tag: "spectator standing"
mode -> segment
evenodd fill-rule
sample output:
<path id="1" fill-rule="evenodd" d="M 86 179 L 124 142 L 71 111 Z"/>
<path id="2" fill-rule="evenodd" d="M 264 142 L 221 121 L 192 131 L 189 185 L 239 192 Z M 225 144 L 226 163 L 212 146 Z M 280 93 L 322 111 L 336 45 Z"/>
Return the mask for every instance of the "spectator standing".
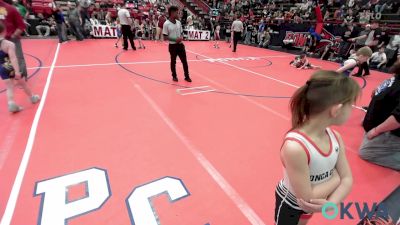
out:
<path id="1" fill-rule="evenodd" d="M 133 22 L 131 18 L 130 12 L 126 9 L 126 5 L 123 5 L 119 11 L 118 12 L 118 17 L 121 25 L 121 29 L 123 37 L 123 48 L 124 50 L 128 50 L 128 38 L 133 50 L 137 50 L 136 49 L 134 42 L 134 34 L 133 34 L 131 25 L 133 25 Z"/>
<path id="2" fill-rule="evenodd" d="M 58 37 L 59 39 L 59 43 L 62 43 L 68 40 L 67 38 L 66 31 L 66 27 L 65 20 L 63 14 L 59 8 L 57 7 L 56 6 L 53 10 L 53 15 L 56 25 Z"/>
<path id="3" fill-rule="evenodd" d="M 188 12 L 187 9 L 188 11 L 187 7 L 184 7 L 182 11 L 182 19 L 181 19 L 183 27 L 184 26 L 186 26 L 186 24 L 188 16 Z"/>
<path id="4" fill-rule="evenodd" d="M 29 16 L 29 12 L 23 4 L 18 0 L 13 0 L 13 4 L 17 9 L 22 17 L 23 17 L 24 23 L 29 26 L 30 26 L 27 22 L 27 20 Z M 30 36 L 26 29 L 24 30 L 24 34 L 28 37 Z"/>
<path id="5" fill-rule="evenodd" d="M 75 9 L 71 10 L 71 7 L 68 15 L 68 23 L 72 32 L 75 36 L 77 41 L 81 41 L 85 38 L 84 37 L 82 30 L 82 20 L 80 10 L 81 12 L 81 6 L 79 5 L 77 5 Z"/>
<path id="6" fill-rule="evenodd" d="M 261 20 L 258 27 L 258 40 L 261 40 L 261 36 L 264 34 L 264 30 L 266 30 L 266 24 L 264 20 L 265 19 L 261 19 Z"/>
<path id="7" fill-rule="evenodd" d="M 110 26 L 113 24 L 113 21 L 111 12 L 107 12 L 106 17 L 105 15 L 105 20 L 107 25 Z"/>
<path id="8" fill-rule="evenodd" d="M 190 14 L 187 18 L 187 29 L 194 29 L 193 24 L 193 18 Z"/>
<path id="9" fill-rule="evenodd" d="M 253 29 L 253 26 L 250 24 L 244 27 L 247 27 L 245 28 L 244 37 L 244 44 L 248 45 L 251 44 L 251 37 Z"/>
<path id="10" fill-rule="evenodd" d="M 163 26 L 166 21 L 166 17 L 165 17 L 164 13 L 160 13 L 162 14 L 158 17 L 158 22 L 156 30 L 156 40 L 158 40 L 163 41 L 164 39 L 162 32 Z"/>
<path id="11" fill-rule="evenodd" d="M 231 28 L 233 39 L 233 52 L 236 52 L 237 45 L 239 40 L 241 39 L 242 33 L 244 29 L 242 21 L 238 18 L 240 18 L 240 16 L 235 16 L 236 18 L 234 22 L 232 24 Z"/>
<path id="12" fill-rule="evenodd" d="M 85 31 L 85 28 L 86 20 L 90 21 L 89 15 L 88 11 L 91 4 L 91 0 L 79 0 L 79 4 L 81 7 L 80 11 L 81 23 L 82 30 Z M 84 32 L 83 34 L 84 36 L 89 35 Z M 104 20 L 104 18 L 101 19 Z"/>
<path id="13" fill-rule="evenodd" d="M 15 44 L 15 49 L 20 71 L 22 76 L 23 77 L 27 78 L 27 71 L 26 64 L 23 53 L 22 46 L 20 39 L 21 35 L 26 28 L 25 24 L 22 17 L 15 7 L 1 0 L 0 1 L 0 8 L 3 8 L 0 11 L 0 20 L 5 24 L 6 30 L 5 39 L 9 40 Z"/>
<path id="14" fill-rule="evenodd" d="M 390 72 L 394 74 L 394 76 L 384 81 L 372 94 L 372 99 L 369 105 L 367 113 L 363 122 L 363 126 L 366 133 L 359 151 L 359 154 L 361 158 L 375 164 L 397 170 L 398 172 L 400 169 L 400 61 L 398 60 L 391 69 Z"/>

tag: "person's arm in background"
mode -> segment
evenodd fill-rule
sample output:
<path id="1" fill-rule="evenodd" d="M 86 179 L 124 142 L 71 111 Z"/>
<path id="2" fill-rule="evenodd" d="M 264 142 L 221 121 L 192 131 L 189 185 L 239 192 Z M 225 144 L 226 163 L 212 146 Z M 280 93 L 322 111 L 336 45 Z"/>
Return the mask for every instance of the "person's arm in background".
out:
<path id="1" fill-rule="evenodd" d="M 357 40 L 367 38 L 367 37 L 366 33 L 365 35 L 363 35 L 353 38 L 349 39 L 349 41 L 354 42 Z"/>
<path id="2" fill-rule="evenodd" d="M 393 111 L 391 116 L 389 117 L 382 123 L 376 127 L 370 130 L 367 134 L 367 138 L 371 140 L 372 139 L 379 135 L 384 133 L 390 131 L 400 128 L 400 103 Z"/>

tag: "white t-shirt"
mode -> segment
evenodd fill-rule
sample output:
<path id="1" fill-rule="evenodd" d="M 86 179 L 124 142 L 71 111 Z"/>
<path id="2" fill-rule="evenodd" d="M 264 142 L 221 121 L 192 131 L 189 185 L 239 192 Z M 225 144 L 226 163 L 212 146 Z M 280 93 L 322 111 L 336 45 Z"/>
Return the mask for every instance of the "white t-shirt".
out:
<path id="1" fill-rule="evenodd" d="M 118 17 L 121 25 L 131 25 L 131 21 L 130 17 L 131 19 L 130 12 L 126 9 L 120 9 L 118 12 Z"/>
<path id="2" fill-rule="evenodd" d="M 239 20 L 235 20 L 232 24 L 232 31 L 235 32 L 242 32 L 244 28 L 243 27 L 243 23 Z"/>
<path id="3" fill-rule="evenodd" d="M 174 39 L 178 38 L 182 36 L 183 30 L 180 21 L 176 20 L 175 19 L 175 23 L 172 23 L 169 19 L 164 23 L 163 28 L 163 34 L 168 36 L 170 38 L 174 38 Z M 170 40 L 169 43 L 172 44 L 176 44 L 176 42 Z"/>
<path id="4" fill-rule="evenodd" d="M 370 62 L 377 62 L 381 63 L 387 60 L 387 57 L 385 53 L 382 53 L 382 54 L 378 52 L 374 52 L 376 53 L 373 53 L 370 60 L 372 61 Z"/>

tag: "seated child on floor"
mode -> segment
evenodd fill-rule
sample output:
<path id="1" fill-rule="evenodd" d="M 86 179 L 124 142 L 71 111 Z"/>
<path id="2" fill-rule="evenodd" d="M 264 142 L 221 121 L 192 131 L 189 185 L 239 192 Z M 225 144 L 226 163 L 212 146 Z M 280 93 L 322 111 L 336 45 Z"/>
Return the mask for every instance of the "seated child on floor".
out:
<path id="1" fill-rule="evenodd" d="M 303 54 L 299 56 L 296 56 L 295 60 L 291 61 L 290 65 L 299 69 L 318 69 L 322 68 L 320 66 L 312 65 L 308 60 L 305 54 Z"/>

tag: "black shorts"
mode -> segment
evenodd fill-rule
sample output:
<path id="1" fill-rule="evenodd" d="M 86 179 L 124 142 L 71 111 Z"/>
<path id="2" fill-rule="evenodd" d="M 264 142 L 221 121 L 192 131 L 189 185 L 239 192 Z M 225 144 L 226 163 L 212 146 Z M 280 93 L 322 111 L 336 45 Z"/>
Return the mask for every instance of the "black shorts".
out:
<path id="1" fill-rule="evenodd" d="M 142 31 L 138 31 L 137 34 L 137 38 L 142 38 L 143 34 Z"/>
<path id="2" fill-rule="evenodd" d="M 274 218 L 276 225 L 297 225 L 300 219 L 300 218 L 305 219 L 311 218 L 312 214 L 308 214 L 302 210 L 298 210 L 293 208 L 289 205 L 275 192 L 276 201 L 275 208 L 275 214 Z M 279 221 L 277 221 L 278 215 L 279 213 Z"/>
<path id="3" fill-rule="evenodd" d="M 3 66 L 0 66 L 0 76 L 2 80 L 5 80 L 15 78 L 15 73 L 13 69 L 8 69 Z"/>

